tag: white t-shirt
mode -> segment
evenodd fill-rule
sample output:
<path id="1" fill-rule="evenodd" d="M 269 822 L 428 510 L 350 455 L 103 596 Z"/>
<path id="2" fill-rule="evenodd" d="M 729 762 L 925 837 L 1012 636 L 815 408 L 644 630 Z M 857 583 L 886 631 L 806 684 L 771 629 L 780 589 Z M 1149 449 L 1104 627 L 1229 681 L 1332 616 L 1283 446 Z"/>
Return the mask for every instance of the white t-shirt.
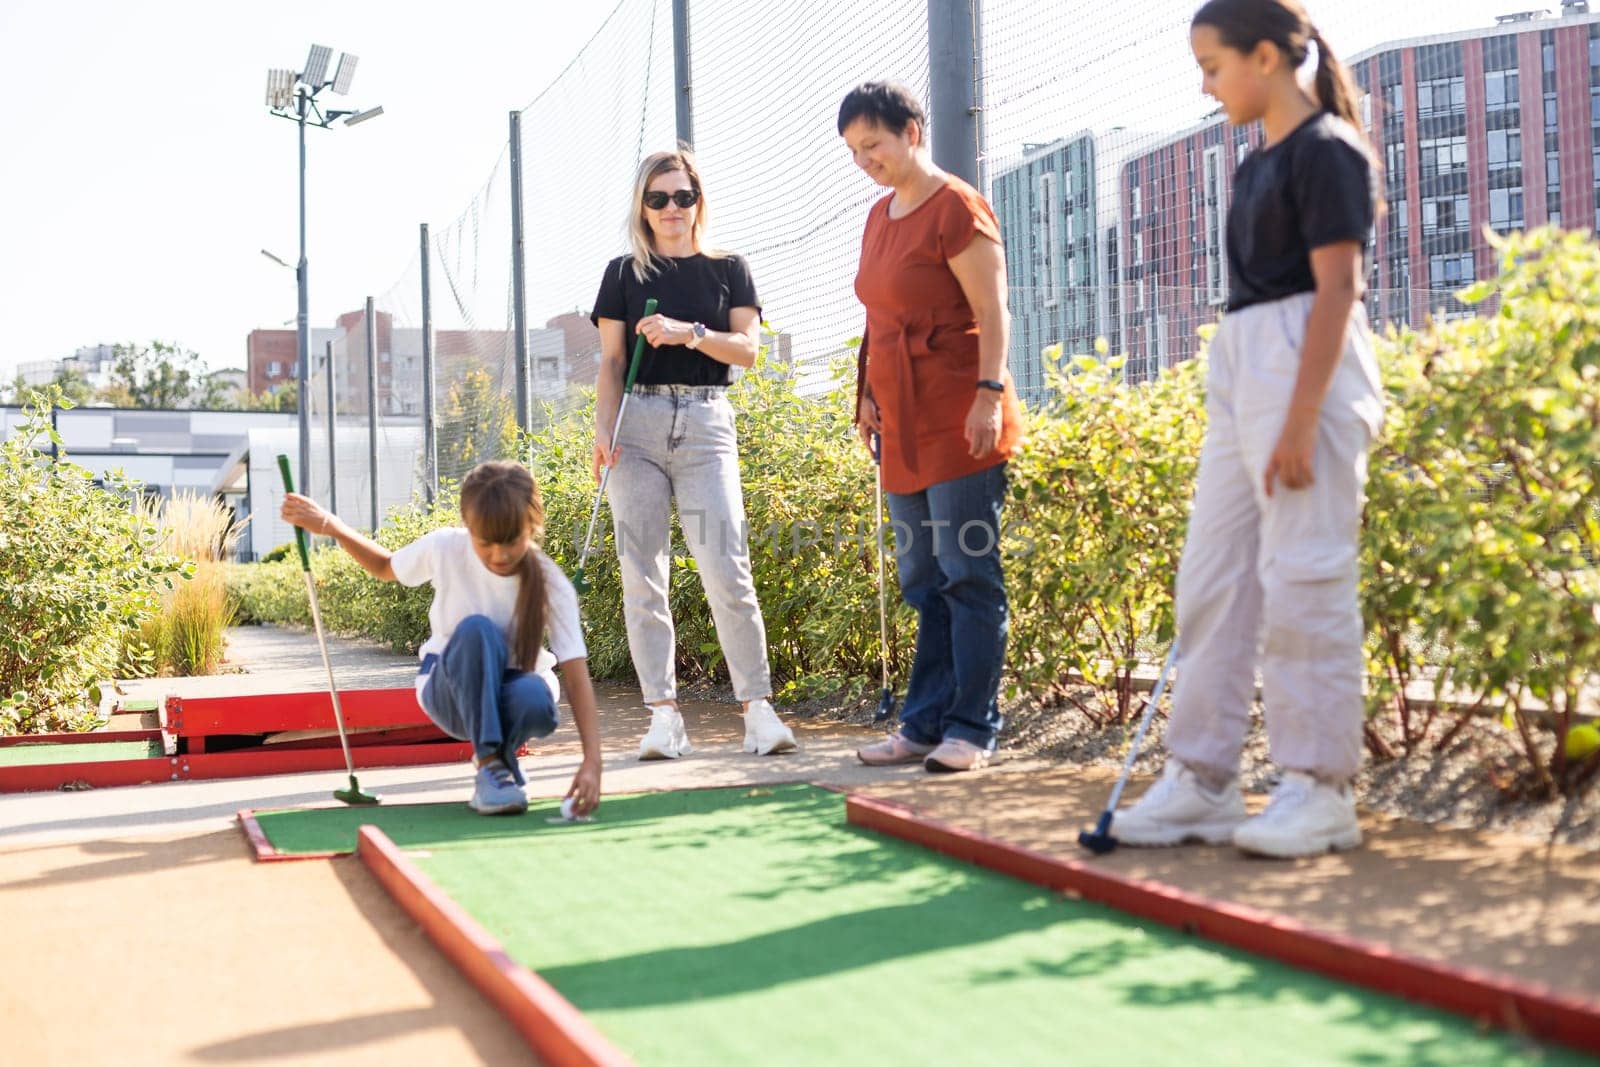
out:
<path id="1" fill-rule="evenodd" d="M 419 658 L 431 653 L 442 655 L 457 625 L 471 615 L 483 615 L 495 623 L 510 644 L 515 606 L 521 579 L 518 575 L 502 576 L 490 571 L 477 556 L 468 530 L 458 527 L 436 529 L 392 553 L 391 565 L 398 582 L 411 587 L 431 582 L 435 591 L 429 611 L 430 635 L 419 651 Z M 559 701 L 560 688 L 553 669 L 557 663 L 586 657 L 576 591 L 559 567 L 541 551 L 535 550 L 545 578 L 547 647 L 542 648 L 532 671 L 548 684 L 553 698 Z M 419 702 L 427 676 L 419 675 L 416 683 Z M 510 666 L 530 669 L 514 662 Z"/>

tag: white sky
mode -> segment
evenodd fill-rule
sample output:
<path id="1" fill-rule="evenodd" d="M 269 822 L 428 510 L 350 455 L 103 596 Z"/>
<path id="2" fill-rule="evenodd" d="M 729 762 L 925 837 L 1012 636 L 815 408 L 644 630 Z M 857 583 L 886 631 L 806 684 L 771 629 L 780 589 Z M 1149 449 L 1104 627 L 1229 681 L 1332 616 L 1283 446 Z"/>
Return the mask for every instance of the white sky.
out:
<path id="1" fill-rule="evenodd" d="M 417 249 L 417 223 L 454 221 L 483 183 L 507 138 L 507 112 L 532 100 L 574 55 L 610 11 L 614 1 L 497 3 L 346 0 L 247 5 L 189 0 L 5 0 L 0 5 L 0 52 L 12 98 L 4 110 L 0 202 L 7 208 L 5 254 L 0 258 L 1 378 L 23 360 L 59 358 L 88 343 L 166 339 L 196 349 L 212 367 L 243 366 L 248 331 L 293 323 L 294 276 L 258 254 L 265 247 L 292 263 L 297 253 L 295 126 L 269 115 L 262 100 L 268 67 L 299 68 L 312 41 L 361 56 L 351 96 L 322 95 L 333 106 L 384 106 L 386 115 L 358 127 L 308 131 L 311 319 L 319 327 L 402 278 Z M 989 117 L 992 152 L 1094 126 L 1181 127 L 1207 111 L 1185 43 L 1193 0 L 985 0 L 991 102 L 1016 91 L 1027 94 Z M 1491 24 L 1496 13 L 1539 5 L 1521 0 L 1313 0 L 1312 10 L 1339 51 L 1347 55 L 1386 40 Z M 842 151 L 831 163 L 827 180 L 856 180 Z M 752 26 L 752 46 L 782 47 Z M 1038 91 L 1059 64 L 1060 83 Z M 718 0 L 693 0 L 708 15 Z"/>
<path id="2" fill-rule="evenodd" d="M 5 252 L 0 257 L 0 307 L 5 323 L 0 372 L 7 380 L 20 360 L 64 357 L 81 345 L 165 338 L 193 347 L 215 368 L 243 365 L 248 331 L 293 321 L 296 301 L 294 275 L 259 255 L 266 247 L 292 264 L 297 255 L 295 124 L 269 116 L 263 100 L 268 67 L 300 68 L 313 41 L 361 56 L 350 96 L 321 95 L 335 106 L 383 106 L 386 114 L 356 127 L 308 131 L 308 227 L 312 324 L 317 327 L 390 287 L 417 252 L 417 223 L 453 220 L 485 179 L 507 137 L 508 111 L 524 106 L 551 80 L 597 28 L 614 3 L 353 1 L 256 4 L 187 0 L 5 0 L 0 5 L 0 57 L 11 97 L 4 107 L 0 199 L 6 210 Z"/>

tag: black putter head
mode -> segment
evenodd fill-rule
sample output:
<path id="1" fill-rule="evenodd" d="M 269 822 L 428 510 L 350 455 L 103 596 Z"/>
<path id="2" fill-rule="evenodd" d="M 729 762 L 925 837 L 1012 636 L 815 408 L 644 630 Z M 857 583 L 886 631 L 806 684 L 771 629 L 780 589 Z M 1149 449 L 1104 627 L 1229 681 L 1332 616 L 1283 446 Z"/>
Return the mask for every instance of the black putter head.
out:
<path id="1" fill-rule="evenodd" d="M 879 706 L 874 715 L 873 723 L 882 723 L 888 720 L 894 715 L 896 708 L 896 699 L 891 689 L 885 688 L 881 692 Z"/>
<path id="2" fill-rule="evenodd" d="M 1093 830 L 1081 831 L 1078 837 L 1079 844 L 1087 850 L 1097 855 L 1103 855 L 1112 852 L 1118 845 L 1117 839 L 1110 833 L 1113 813 L 1109 810 L 1102 813 Z"/>

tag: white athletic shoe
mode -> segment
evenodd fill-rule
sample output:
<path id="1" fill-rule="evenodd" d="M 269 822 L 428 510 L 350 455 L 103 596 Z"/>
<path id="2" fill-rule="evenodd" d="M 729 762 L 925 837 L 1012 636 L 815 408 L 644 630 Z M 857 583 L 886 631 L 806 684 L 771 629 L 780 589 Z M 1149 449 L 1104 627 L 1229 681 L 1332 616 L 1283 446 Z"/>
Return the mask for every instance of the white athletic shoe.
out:
<path id="1" fill-rule="evenodd" d="M 1248 817 L 1236 777 L 1219 791 L 1208 789 L 1193 771 L 1176 758 L 1169 758 L 1160 779 L 1135 804 L 1113 816 L 1112 831 L 1118 841 L 1127 845 L 1149 847 L 1172 846 L 1196 840 L 1209 844 L 1224 844 L 1233 839 L 1234 831 Z"/>
<path id="2" fill-rule="evenodd" d="M 1263 812 L 1239 826 L 1231 837 L 1234 845 L 1247 852 L 1278 858 L 1292 858 L 1316 855 L 1329 851 L 1355 848 L 1363 842 L 1352 791 L 1348 783 L 1337 787 L 1304 772 L 1288 771 L 1274 791 L 1268 807 Z"/>
<path id="3" fill-rule="evenodd" d="M 681 713 L 670 704 L 648 706 L 652 713 L 651 725 L 640 743 L 638 760 L 674 759 L 693 751 L 687 735 Z"/>
<path id="4" fill-rule="evenodd" d="M 769 701 L 763 698 L 751 701 L 744 714 L 745 724 L 744 752 L 762 755 L 776 754 L 794 751 L 798 747 L 792 730 L 781 722 Z"/>

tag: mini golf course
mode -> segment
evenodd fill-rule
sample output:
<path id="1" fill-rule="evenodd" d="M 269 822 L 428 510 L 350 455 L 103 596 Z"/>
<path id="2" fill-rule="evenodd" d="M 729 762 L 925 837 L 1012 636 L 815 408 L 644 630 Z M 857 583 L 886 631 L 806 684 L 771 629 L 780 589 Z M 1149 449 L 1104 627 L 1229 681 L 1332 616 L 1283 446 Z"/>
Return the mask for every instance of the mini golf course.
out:
<path id="1" fill-rule="evenodd" d="M 684 791 L 607 797 L 593 823 L 561 823 L 554 800 L 539 801 L 523 818 L 483 818 L 456 804 L 242 813 L 244 826 L 264 859 L 323 856 L 357 850 L 397 897 L 415 896 L 466 932 L 472 963 L 443 948 L 488 992 L 473 970 L 497 969 L 535 1005 L 536 1019 L 518 1024 L 546 1061 L 658 1064 L 907 1063 L 1243 1063 L 1268 1054 L 1278 1063 L 1489 1065 L 1591 1063 L 1579 1053 L 1478 1026 L 1473 1020 L 1301 970 L 1012 878 L 846 822 L 846 797 L 807 784 Z"/>

